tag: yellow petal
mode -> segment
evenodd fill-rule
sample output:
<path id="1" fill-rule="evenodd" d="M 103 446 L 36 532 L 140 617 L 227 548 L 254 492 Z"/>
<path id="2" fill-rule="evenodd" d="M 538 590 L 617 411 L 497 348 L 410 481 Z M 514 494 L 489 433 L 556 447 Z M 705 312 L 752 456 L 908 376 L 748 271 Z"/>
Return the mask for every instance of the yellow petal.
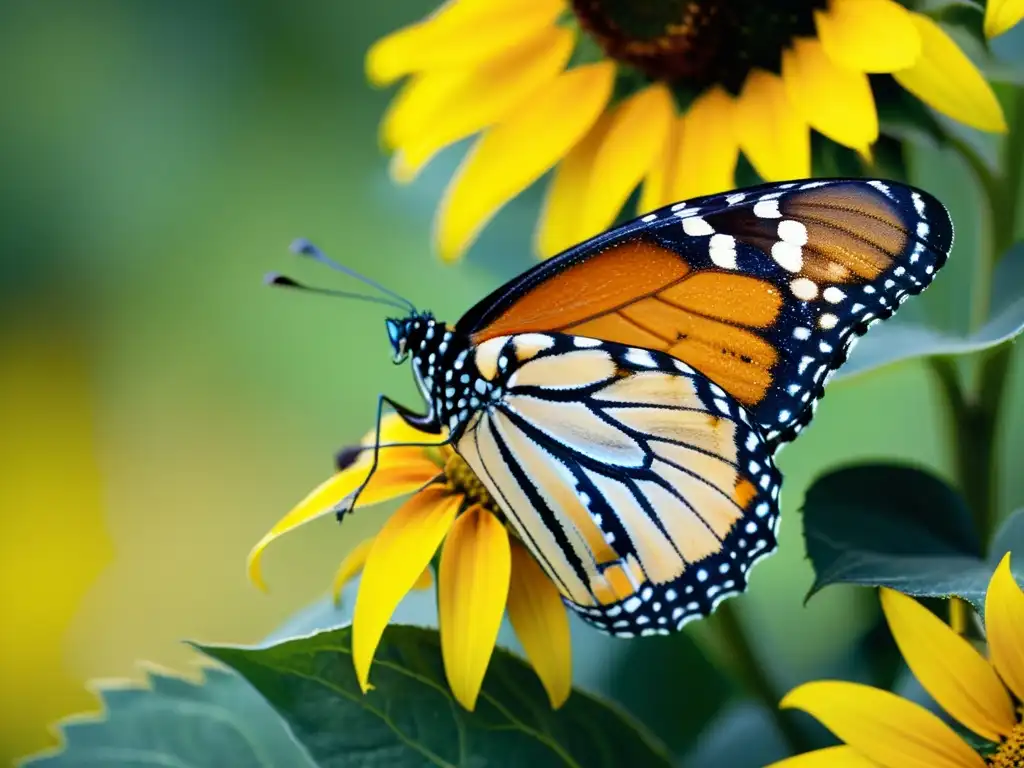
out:
<path id="1" fill-rule="evenodd" d="M 409 499 L 386 523 L 375 539 L 366 561 L 356 600 L 352 625 L 353 661 L 360 686 L 364 692 L 368 689 L 369 669 L 379 641 L 397 605 L 417 582 L 452 525 L 463 499 L 440 488 L 428 488 Z"/>
<path id="2" fill-rule="evenodd" d="M 341 593 L 348 582 L 362 570 L 373 543 L 373 537 L 359 543 L 343 560 L 336 572 L 332 584 L 332 598 L 335 605 L 339 602 Z M 412 588 L 418 590 L 427 589 L 431 587 L 433 583 L 432 572 L 428 566 L 423 572 Z"/>
<path id="3" fill-rule="evenodd" d="M 360 463 L 339 472 L 318 486 L 273 526 L 271 530 L 254 546 L 249 555 L 247 565 L 249 579 L 258 588 L 266 590 L 266 585 L 262 577 L 261 562 L 262 554 L 270 543 L 281 536 L 320 517 L 333 513 L 336 505 L 358 489 L 366 480 L 370 466 Z M 390 500 L 407 494 L 419 489 L 439 474 L 438 467 L 420 454 L 414 461 L 397 466 L 381 463 L 371 479 L 359 496 L 357 508 Z"/>
<path id="4" fill-rule="evenodd" d="M 679 147 L 682 118 L 673 118 L 669 123 L 668 129 L 661 149 L 649 168 L 642 187 L 638 202 L 637 213 L 642 214 L 672 203 L 673 171 L 677 163 L 677 155 Z"/>
<path id="5" fill-rule="evenodd" d="M 849 746 L 837 746 L 810 752 L 770 764 L 767 768 L 878 768 L 878 764 L 868 759 Z"/>
<path id="6" fill-rule="evenodd" d="M 384 149 L 393 150 L 404 140 L 414 135 L 416 130 L 440 110 L 440 105 L 450 102 L 452 92 L 457 92 L 472 70 L 446 69 L 414 74 L 401 88 L 389 104 L 380 125 L 379 140 Z"/>
<path id="7" fill-rule="evenodd" d="M 550 27 L 526 43 L 474 68 L 453 73 L 449 70 L 422 74 L 416 100 L 411 95 L 395 114 L 390 115 L 387 140 L 401 149 L 391 167 L 393 179 L 400 183 L 410 183 L 439 150 L 497 122 L 514 110 L 533 93 L 555 78 L 567 65 L 574 43 L 574 32 L 566 28 Z"/>
<path id="8" fill-rule="evenodd" d="M 442 258 L 451 262 L 465 251 L 485 224 L 507 202 L 536 180 L 569 152 L 592 126 L 609 100 L 616 67 L 608 61 L 570 69 L 540 89 L 514 114 L 484 133 L 465 158 L 445 193 L 435 225 L 435 238 Z"/>
<path id="9" fill-rule="evenodd" d="M 991 38 L 1003 34 L 1017 24 L 1024 15 L 1024 0 L 988 0 L 985 11 L 984 30 L 987 37 Z"/>
<path id="10" fill-rule="evenodd" d="M 748 75 L 736 106 L 736 132 L 742 149 L 759 175 L 768 182 L 807 177 L 811 175 L 810 142 L 810 128 L 791 103 L 781 78 L 764 70 L 754 69 Z"/>
<path id="11" fill-rule="evenodd" d="M 558 590 L 524 546 L 513 542 L 511 549 L 511 580 L 507 604 L 508 616 L 530 662 L 537 673 L 547 693 L 552 707 L 557 709 L 566 701 L 571 692 L 572 676 L 570 630 L 567 613 Z"/>
<path id="12" fill-rule="evenodd" d="M 876 73 L 891 72 L 913 66 L 921 52 L 921 41 L 909 11 L 892 0 L 830 0 L 828 10 L 814 12 L 818 37 L 830 59 L 840 66 L 859 72 Z"/>
<path id="13" fill-rule="evenodd" d="M 911 15 L 922 41 L 922 53 L 917 63 L 910 68 L 894 72 L 893 76 L 904 88 L 935 109 L 967 125 L 990 132 L 1005 132 L 1007 128 L 1002 109 L 994 93 L 982 74 L 952 39 L 931 18 L 915 13 Z"/>
<path id="14" fill-rule="evenodd" d="M 992 577 L 986 597 L 985 614 L 988 644 L 992 662 L 1006 684 L 1019 700 L 1024 700 L 1024 593 L 1016 582 L 1010 568 L 1010 553 L 1006 553 Z"/>
<path id="15" fill-rule="evenodd" d="M 806 711 L 820 721 L 840 739 L 869 759 L 888 768 L 985 768 L 984 760 L 934 714 L 889 692 L 854 683 L 834 681 L 818 681 L 801 685 L 789 693 L 779 705 L 784 708 L 796 708 Z"/>
<path id="16" fill-rule="evenodd" d="M 474 66 L 531 38 L 543 29 L 552 25 L 564 8 L 564 0 L 487 0 L 487 2 L 453 2 L 427 20 L 396 31 L 379 40 L 370 48 L 366 58 L 367 77 L 376 85 L 387 85 L 408 74 L 434 68 Z"/>
<path id="17" fill-rule="evenodd" d="M 369 538 L 356 545 L 343 560 L 336 572 L 332 584 L 332 599 L 336 605 L 339 601 L 341 592 L 349 581 L 363 569 L 368 554 L 373 544 L 373 538 Z"/>
<path id="18" fill-rule="evenodd" d="M 914 600 L 896 591 L 882 588 L 880 598 L 889 626 L 904 659 L 917 679 L 945 711 L 983 738 L 994 741 L 1009 733 L 1017 722 L 1012 702 L 992 667 L 966 640 L 955 633 L 941 620 Z"/>
<path id="19" fill-rule="evenodd" d="M 663 84 L 655 84 L 635 94 L 618 105 L 612 114 L 612 120 L 594 159 L 590 180 L 582 204 L 579 240 L 593 236 L 608 228 L 655 159 L 663 144 L 674 116 L 673 96 Z"/>
<path id="20" fill-rule="evenodd" d="M 439 617 L 442 652 L 448 682 L 456 699 L 468 710 L 473 711 L 493 651 L 509 591 L 511 563 L 508 535 L 502 523 L 491 513 L 478 505 L 465 512 L 453 525 L 443 548 L 439 570 Z"/>
<path id="21" fill-rule="evenodd" d="M 676 163 L 673 173 L 671 198 L 675 201 L 726 190 L 734 186 L 734 176 L 739 150 L 734 128 L 734 100 L 719 86 L 713 86 L 692 103 L 680 125 Z"/>
<path id="22" fill-rule="evenodd" d="M 537 252 L 540 257 L 547 258 L 580 241 L 583 200 L 592 176 L 593 164 L 612 122 L 612 113 L 604 112 L 588 132 L 557 165 L 551 177 L 535 235 Z"/>
<path id="23" fill-rule="evenodd" d="M 864 150 L 878 138 L 878 124 L 876 108 L 868 79 L 865 74 L 838 66 L 828 57 L 819 41 L 806 38 L 796 38 L 792 47 L 783 53 L 782 75 L 790 100 L 812 127 L 834 141 L 857 150 Z"/>

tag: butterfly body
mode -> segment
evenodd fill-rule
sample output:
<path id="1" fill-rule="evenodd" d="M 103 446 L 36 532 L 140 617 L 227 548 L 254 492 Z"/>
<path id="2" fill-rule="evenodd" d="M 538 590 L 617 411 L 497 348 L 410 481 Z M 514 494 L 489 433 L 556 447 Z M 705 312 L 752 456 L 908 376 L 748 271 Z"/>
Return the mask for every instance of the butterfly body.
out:
<path id="1" fill-rule="evenodd" d="M 942 204 L 921 191 L 890 182 L 849 180 L 805 181 L 751 188 L 669 206 L 592 239 L 530 270 L 482 300 L 451 328 L 420 312 L 387 324 L 397 363 L 410 356 L 418 386 L 429 408 L 423 415 L 399 411 L 414 427 L 448 435 L 448 440 L 487 488 L 516 536 L 526 544 L 571 607 L 590 623 L 621 637 L 668 632 L 712 611 L 720 600 L 745 589 L 749 568 L 776 547 L 781 477 L 771 456 L 807 424 L 830 376 L 841 366 L 857 338 L 930 283 L 952 246 L 952 227 Z"/>

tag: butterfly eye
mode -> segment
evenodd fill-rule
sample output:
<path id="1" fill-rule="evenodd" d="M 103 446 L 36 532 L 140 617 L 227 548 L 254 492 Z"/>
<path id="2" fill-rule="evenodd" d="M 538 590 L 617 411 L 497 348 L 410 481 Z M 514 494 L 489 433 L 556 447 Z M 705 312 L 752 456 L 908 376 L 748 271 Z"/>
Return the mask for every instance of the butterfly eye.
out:
<path id="1" fill-rule="evenodd" d="M 405 360 L 407 352 L 407 337 L 402 324 L 394 319 L 387 319 L 386 323 L 389 339 L 393 348 L 393 358 L 395 363 L 399 363 Z"/>

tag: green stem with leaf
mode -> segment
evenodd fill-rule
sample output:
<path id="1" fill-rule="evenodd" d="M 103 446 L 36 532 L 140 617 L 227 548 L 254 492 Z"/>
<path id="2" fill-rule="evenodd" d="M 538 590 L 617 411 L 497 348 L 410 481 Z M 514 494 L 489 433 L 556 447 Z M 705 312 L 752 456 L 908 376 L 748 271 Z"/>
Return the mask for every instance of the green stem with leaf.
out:
<path id="1" fill-rule="evenodd" d="M 975 388 L 967 387 L 955 361 L 950 358 L 933 358 L 930 363 L 949 407 L 952 419 L 952 445 L 958 482 L 972 512 L 980 538 L 985 544 L 990 540 L 998 520 L 998 497 L 999 481 L 997 448 L 998 432 L 1012 356 L 1010 343 L 982 353 Z M 983 192 L 989 237 L 978 256 L 979 264 L 972 316 L 976 326 L 984 322 L 989 314 L 994 270 L 999 260 L 1013 246 L 1024 162 L 1024 91 L 1018 89 L 1012 94 L 1014 103 L 1010 118 L 1011 131 L 1005 140 L 1000 165 L 1006 171 L 998 176 L 969 144 L 953 136 L 950 142 L 971 168 Z"/>
<path id="2" fill-rule="evenodd" d="M 789 713 L 779 708 L 779 694 L 766 672 L 764 663 L 758 658 L 740 618 L 737 614 L 732 601 L 725 601 L 719 605 L 710 620 L 717 640 L 722 644 L 723 654 L 731 664 L 735 675 L 743 685 L 747 693 L 763 704 L 792 754 L 801 754 L 809 749 L 806 740 Z"/>
<path id="3" fill-rule="evenodd" d="M 982 354 L 976 388 L 966 387 L 955 360 L 947 357 L 930 358 L 929 363 L 944 394 L 951 413 L 951 439 L 958 482 L 973 514 L 981 540 L 987 543 L 991 537 L 998 515 L 997 433 L 1011 360 L 1011 345 L 1005 344 Z M 1013 243 L 1018 200 L 1024 167 L 1024 90 L 1015 94 L 1015 112 L 1011 117 L 1012 132 L 1006 139 L 1002 166 L 1007 171 L 998 177 L 971 146 L 957 137 L 949 137 L 950 144 L 959 152 L 977 177 L 987 206 L 989 236 L 978 269 L 980 284 L 973 303 L 973 321 L 977 326 L 988 318 L 994 268 Z M 793 754 L 805 752 L 806 739 L 789 715 L 778 708 L 779 696 L 760 661 L 732 604 L 727 602 L 719 606 L 711 621 L 718 641 L 748 693 L 764 704 Z M 966 605 L 955 600 L 951 611 L 954 625 L 962 632 L 967 629 Z"/>

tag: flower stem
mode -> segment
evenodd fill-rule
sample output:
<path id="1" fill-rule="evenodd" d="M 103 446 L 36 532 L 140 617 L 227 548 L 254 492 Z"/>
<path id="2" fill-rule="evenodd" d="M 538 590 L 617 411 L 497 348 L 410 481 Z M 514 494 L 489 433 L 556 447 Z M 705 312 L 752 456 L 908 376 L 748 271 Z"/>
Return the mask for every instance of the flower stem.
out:
<path id="1" fill-rule="evenodd" d="M 956 364 L 951 358 L 934 358 L 930 362 L 951 411 L 953 431 L 951 437 L 958 483 L 974 516 L 976 529 L 984 546 L 990 540 L 998 519 L 998 495 L 999 483 L 997 447 L 998 430 L 1011 360 L 1011 344 L 1005 344 L 982 354 L 976 388 L 970 392 L 963 383 Z M 1024 89 L 1017 88 L 1013 96 L 1014 103 L 1010 119 L 1010 132 L 1005 141 L 1001 159 L 1002 175 L 995 175 L 969 144 L 954 137 L 951 143 L 972 169 L 982 189 L 989 231 L 986 243 L 978 257 L 980 261 L 972 315 L 976 327 L 988 319 L 995 266 L 1013 242 L 1024 161 Z"/>
<path id="2" fill-rule="evenodd" d="M 995 433 L 1009 359 L 1009 345 L 992 351 L 982 364 L 982 379 L 989 379 L 988 387 L 992 390 L 988 400 L 979 398 L 968 400 L 954 359 L 948 358 L 935 358 L 929 361 L 949 405 L 952 418 L 952 433 L 951 438 L 957 482 L 974 517 L 975 528 L 984 546 L 989 540 L 996 516 L 996 494 L 998 486 Z"/>
<path id="3" fill-rule="evenodd" d="M 801 754 L 809 748 L 803 735 L 789 714 L 778 707 L 780 697 L 759 660 L 731 600 L 719 605 L 712 618 L 716 636 L 724 647 L 725 654 L 734 666 L 735 673 L 748 693 L 765 706 L 791 754 Z"/>

